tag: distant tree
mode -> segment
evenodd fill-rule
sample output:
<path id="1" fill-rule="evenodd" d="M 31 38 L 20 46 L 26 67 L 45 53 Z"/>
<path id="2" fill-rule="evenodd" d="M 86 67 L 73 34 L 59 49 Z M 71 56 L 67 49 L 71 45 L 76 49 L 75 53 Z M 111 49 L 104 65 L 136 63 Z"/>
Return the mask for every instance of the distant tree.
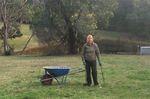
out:
<path id="1" fill-rule="evenodd" d="M 133 1 L 135 0 L 118 0 L 119 6 L 118 4 L 118 9 L 116 11 L 114 16 L 111 21 L 110 28 L 110 29 L 120 31 L 127 31 L 128 26 L 127 15 L 133 12 L 134 8 L 134 4 Z"/>
<path id="2" fill-rule="evenodd" d="M 117 11 L 116 11 L 114 16 L 111 20 L 111 23 L 109 29 L 116 31 L 127 32 L 127 33 L 131 33 L 144 39 L 145 38 L 150 38 L 150 12 L 149 14 L 150 10 L 150 0 L 118 0 L 119 5 Z"/>
<path id="3" fill-rule="evenodd" d="M 18 28 L 20 24 L 19 24 L 18 20 L 24 15 L 24 11 L 23 13 L 24 10 L 27 6 L 27 0 L 0 0 L 0 15 L 1 21 L 3 25 L 1 29 L 0 30 L 0 39 L 4 40 L 3 41 L 4 47 L 4 55 L 8 55 L 12 54 L 10 53 L 12 49 L 11 48 L 9 44 L 8 45 L 8 40 L 9 38 L 13 38 L 22 36 L 22 34 L 19 29 L 20 28 Z"/>
<path id="4" fill-rule="evenodd" d="M 35 10 L 33 22 L 32 27 L 33 31 L 36 32 L 36 36 L 38 37 L 41 42 L 47 43 L 53 40 L 60 41 L 64 44 L 66 44 L 68 48 L 68 52 L 71 54 L 75 54 L 78 52 L 77 50 L 82 42 L 84 41 L 85 36 L 89 33 L 93 33 L 94 30 L 98 28 L 98 22 L 102 21 L 106 24 L 111 16 L 113 16 L 113 12 L 115 8 L 116 5 L 117 7 L 117 0 L 43 0 L 45 1 L 44 4 L 37 7 L 37 10 Z M 103 20 L 105 19 L 106 21 L 103 21 Z"/>
<path id="5" fill-rule="evenodd" d="M 150 0 L 134 0 L 134 9 L 132 13 L 128 14 L 127 18 L 129 25 L 129 31 L 133 32 L 137 34 L 137 36 L 141 36 L 139 37 L 146 39 L 144 38 L 150 39 Z"/>

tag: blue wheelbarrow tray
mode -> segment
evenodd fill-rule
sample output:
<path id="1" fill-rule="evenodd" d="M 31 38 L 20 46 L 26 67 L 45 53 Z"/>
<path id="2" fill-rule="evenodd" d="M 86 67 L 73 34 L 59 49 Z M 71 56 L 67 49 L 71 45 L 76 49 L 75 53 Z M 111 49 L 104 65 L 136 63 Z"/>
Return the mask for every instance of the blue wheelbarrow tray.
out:
<path id="1" fill-rule="evenodd" d="M 66 66 L 46 66 L 42 68 L 46 69 L 45 70 L 45 74 L 53 75 L 51 76 L 55 79 L 56 79 L 57 83 L 60 84 L 66 83 L 67 76 L 70 70 L 70 68 Z M 58 77 L 62 77 L 61 81 L 57 79 Z"/>

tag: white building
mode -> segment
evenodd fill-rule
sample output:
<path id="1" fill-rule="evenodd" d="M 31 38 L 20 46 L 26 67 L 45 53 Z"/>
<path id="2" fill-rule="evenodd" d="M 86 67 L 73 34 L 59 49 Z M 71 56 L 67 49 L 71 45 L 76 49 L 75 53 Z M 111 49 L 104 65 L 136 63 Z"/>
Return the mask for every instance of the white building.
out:
<path id="1" fill-rule="evenodd" d="M 141 46 L 140 49 L 140 54 L 143 55 L 150 55 L 150 46 Z"/>

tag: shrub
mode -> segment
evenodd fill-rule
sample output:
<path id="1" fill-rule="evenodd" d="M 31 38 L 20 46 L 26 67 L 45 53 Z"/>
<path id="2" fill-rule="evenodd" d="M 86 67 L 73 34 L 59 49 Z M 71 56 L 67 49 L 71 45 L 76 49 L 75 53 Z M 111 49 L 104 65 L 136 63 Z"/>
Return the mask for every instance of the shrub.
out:
<path id="1" fill-rule="evenodd" d="M 106 39 L 102 40 L 96 40 L 96 42 L 99 46 L 102 53 L 116 53 L 114 54 L 121 53 L 127 53 L 134 54 L 138 52 L 138 45 L 144 45 L 144 44 L 137 42 L 135 42 L 127 40 L 111 40 Z"/>

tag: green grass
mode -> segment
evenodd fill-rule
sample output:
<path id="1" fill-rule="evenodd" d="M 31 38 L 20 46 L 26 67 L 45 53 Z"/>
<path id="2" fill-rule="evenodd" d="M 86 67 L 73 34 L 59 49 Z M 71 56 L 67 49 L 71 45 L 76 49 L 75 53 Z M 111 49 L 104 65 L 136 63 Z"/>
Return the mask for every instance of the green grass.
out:
<path id="1" fill-rule="evenodd" d="M 15 49 L 15 51 L 22 50 L 26 43 L 30 37 L 32 33 L 32 31 L 29 27 L 29 25 L 23 24 L 20 26 L 21 31 L 23 34 L 23 36 L 19 38 L 14 39 L 10 39 L 9 41 L 12 46 L 13 44 L 13 46 Z M 31 40 L 28 46 L 28 48 L 36 46 L 38 46 L 38 43 L 36 37 L 35 39 L 35 35 Z"/>
<path id="2" fill-rule="evenodd" d="M 111 40 L 122 39 L 123 38 L 124 39 L 128 39 L 125 37 L 123 37 L 123 33 L 119 32 L 121 33 L 117 32 L 107 31 L 99 31 L 99 30 L 94 33 L 96 33 L 96 37 L 95 35 L 96 39 L 113 39 Z"/>
<path id="3" fill-rule="evenodd" d="M 91 86 L 93 87 L 86 87 L 82 86 L 85 80 L 85 74 L 84 72 L 73 75 L 69 75 L 67 79 L 67 83 L 65 85 L 59 86 L 54 79 L 53 84 L 52 86 L 45 86 L 41 85 L 39 78 L 43 75 L 44 71 L 42 68 L 44 66 L 54 66 L 58 65 L 63 66 L 69 66 L 72 68 L 78 68 L 82 66 L 81 58 L 78 56 L 45 56 L 47 57 L 41 56 L 11 56 L 7 57 L 3 56 L 0 56 L 0 92 L 0 99 L 149 99 L 150 95 L 150 61 L 150 56 L 145 56 L 123 55 L 125 56 L 119 55 L 102 55 L 102 59 L 103 69 L 105 76 L 106 82 L 105 86 L 101 89 L 97 87 Z M 99 66 L 98 68 L 98 75 L 99 81 L 101 81 L 100 70 Z"/>
<path id="4" fill-rule="evenodd" d="M 145 38 L 146 39 L 141 39 L 141 38 L 136 36 L 136 34 L 123 32 L 108 31 L 99 30 L 97 30 L 93 33 L 95 33 L 95 38 L 97 39 L 101 39 L 116 40 L 125 40 L 134 42 L 138 42 L 142 44 L 148 44 L 150 41 L 150 40 Z"/>

